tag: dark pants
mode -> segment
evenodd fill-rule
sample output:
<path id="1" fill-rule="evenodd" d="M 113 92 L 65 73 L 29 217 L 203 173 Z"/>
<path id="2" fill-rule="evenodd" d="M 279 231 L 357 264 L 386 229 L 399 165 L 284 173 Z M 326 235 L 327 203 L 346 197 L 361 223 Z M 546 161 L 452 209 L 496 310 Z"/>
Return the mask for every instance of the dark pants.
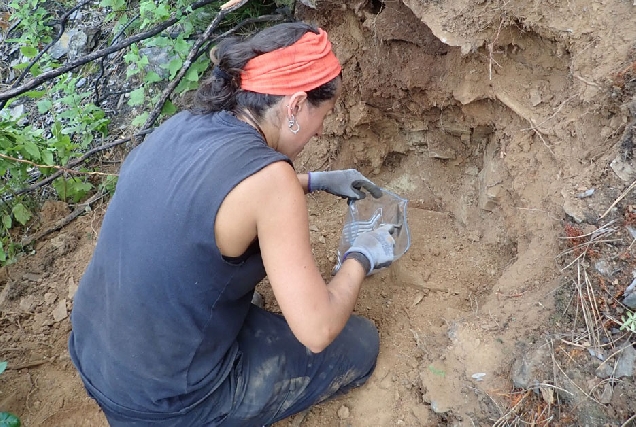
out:
<path id="1" fill-rule="evenodd" d="M 296 339 L 282 316 L 252 306 L 238 338 L 240 353 L 229 376 L 215 392 L 189 412 L 177 418 L 150 422 L 126 418 L 109 412 L 104 407 L 110 426 L 184 426 L 257 427 L 272 424 L 329 398 L 346 392 L 352 388 L 362 385 L 372 374 L 379 351 L 379 336 L 376 328 L 369 320 L 356 316 L 352 316 L 339 336 L 321 353 L 313 354 Z"/>

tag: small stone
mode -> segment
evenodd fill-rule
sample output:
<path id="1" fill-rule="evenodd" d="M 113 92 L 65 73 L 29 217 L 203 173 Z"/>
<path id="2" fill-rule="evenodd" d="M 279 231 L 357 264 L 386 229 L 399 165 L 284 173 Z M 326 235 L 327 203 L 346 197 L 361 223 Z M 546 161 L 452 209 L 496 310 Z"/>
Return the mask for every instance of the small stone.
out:
<path id="1" fill-rule="evenodd" d="M 52 315 L 55 322 L 59 322 L 67 318 L 68 314 L 66 306 L 66 299 L 61 299 L 63 300 L 60 300 L 57 306 L 53 311 Z"/>
<path id="2" fill-rule="evenodd" d="M 340 407 L 340 408 L 337 412 L 338 417 L 341 419 L 345 419 L 349 418 L 350 414 L 350 411 L 348 407 L 344 405 Z"/>
<path id="3" fill-rule="evenodd" d="M 33 273 L 26 273 L 21 277 L 25 280 L 33 282 L 37 282 L 41 279 L 41 275 Z"/>
<path id="4" fill-rule="evenodd" d="M 47 305 L 52 305 L 57 299 L 57 295 L 53 293 L 49 292 L 47 292 L 44 296 L 44 300 Z"/>
<path id="5" fill-rule="evenodd" d="M 599 399 L 599 402 L 603 404 L 607 404 L 611 403 L 611 401 L 613 394 L 613 388 L 611 384 L 607 383 L 606 383 L 602 394 Z"/>
<path id="6" fill-rule="evenodd" d="M 627 377 L 632 377 L 634 374 L 636 359 L 636 351 L 633 347 L 630 342 L 627 342 L 622 351 L 617 363 L 614 375 L 616 378 Z"/>
<path id="7" fill-rule="evenodd" d="M 541 96 L 538 90 L 533 88 L 530 92 L 530 98 L 531 104 L 534 108 L 542 102 Z"/>
<path id="8" fill-rule="evenodd" d="M 69 277 L 68 282 L 67 280 L 68 290 L 68 299 L 73 300 L 75 294 L 78 288 L 78 286 L 75 282 L 73 278 L 74 277 Z"/>
<path id="9" fill-rule="evenodd" d="M 623 303 L 624 304 L 628 307 L 633 310 L 636 310 L 636 292 L 632 292 L 632 293 L 628 295 L 624 298 Z"/>
<path id="10" fill-rule="evenodd" d="M 422 301 L 424 297 L 423 293 L 419 293 L 415 296 L 414 300 L 413 305 L 414 306 L 418 304 Z"/>
<path id="11" fill-rule="evenodd" d="M 19 304 L 20 308 L 25 312 L 28 312 L 33 311 L 32 310 L 35 305 L 35 298 L 32 294 L 21 299 L 20 303 Z"/>

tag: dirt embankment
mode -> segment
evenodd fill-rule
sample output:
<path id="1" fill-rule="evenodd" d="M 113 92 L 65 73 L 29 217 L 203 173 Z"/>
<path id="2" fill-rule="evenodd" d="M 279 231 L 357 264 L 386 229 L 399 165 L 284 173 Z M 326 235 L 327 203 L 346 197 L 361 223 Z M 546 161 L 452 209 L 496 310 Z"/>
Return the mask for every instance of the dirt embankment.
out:
<path id="1" fill-rule="evenodd" d="M 606 340 L 594 340 L 574 322 L 585 298 L 576 297 L 577 274 L 568 269 L 559 238 L 574 230 L 572 237 L 598 229 L 634 200 L 629 196 L 604 221 L 598 218 L 635 178 L 630 145 L 624 143 L 634 120 L 636 9 L 632 1 L 580 0 L 539 2 L 445 0 L 367 1 L 346 2 L 320 1 L 316 10 L 298 6 L 298 17 L 327 28 L 344 69 L 345 93 L 327 123 L 324 137 L 309 145 L 297 163 L 298 170 L 357 167 L 380 184 L 409 199 L 408 215 L 413 241 L 410 252 L 388 271 L 368 279 L 355 311 L 376 321 L 383 341 L 376 373 L 364 388 L 280 423 L 280 427 L 353 426 L 517 425 L 534 420 L 536 425 L 620 425 L 634 413 L 633 375 L 614 380 L 597 376 L 601 349 L 609 361 L 612 347 L 630 341 L 609 331 Z M 2 378 L 1 405 L 23 415 L 26 425 L 106 426 L 98 409 L 86 396 L 65 351 L 73 291 L 90 257 L 102 212 L 96 210 L 38 247 L 36 253 L 4 272 L 2 297 L 3 357 L 22 369 L 8 371 Z M 326 195 L 308 196 L 316 258 L 326 278 L 331 273 L 346 205 Z M 632 266 L 623 257 L 622 274 L 608 272 L 607 282 L 618 296 L 631 279 Z M 571 324 L 579 339 L 561 335 Z M 277 308 L 264 284 L 267 307 Z M 624 240 L 623 254 L 631 251 L 630 241 Z M 580 264 L 584 272 L 593 264 Z"/>

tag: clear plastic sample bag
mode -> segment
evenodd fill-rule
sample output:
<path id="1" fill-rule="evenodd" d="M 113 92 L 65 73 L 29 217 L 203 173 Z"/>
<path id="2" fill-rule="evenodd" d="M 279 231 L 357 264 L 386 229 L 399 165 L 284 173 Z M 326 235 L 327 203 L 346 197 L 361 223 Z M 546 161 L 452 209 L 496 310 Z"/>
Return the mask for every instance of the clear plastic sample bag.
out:
<path id="1" fill-rule="evenodd" d="M 375 230 L 381 226 L 389 224 L 395 226 L 392 235 L 395 239 L 394 256 L 393 261 L 397 260 L 409 249 L 411 242 L 407 221 L 407 200 L 385 189 L 382 189 L 382 196 L 377 199 L 368 194 L 365 198 L 350 202 L 339 245 L 337 264 L 334 268 L 333 275 L 339 270 L 345 253 L 351 247 L 357 236 L 362 233 Z M 374 274 L 382 269 L 382 268 L 373 270 Z"/>

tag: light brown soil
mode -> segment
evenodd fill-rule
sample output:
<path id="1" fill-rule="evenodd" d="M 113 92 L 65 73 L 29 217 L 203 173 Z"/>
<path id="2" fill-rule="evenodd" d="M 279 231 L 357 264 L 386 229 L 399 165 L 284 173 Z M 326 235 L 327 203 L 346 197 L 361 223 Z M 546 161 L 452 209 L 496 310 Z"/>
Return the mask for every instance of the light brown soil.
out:
<path id="1" fill-rule="evenodd" d="M 609 165 L 620 155 L 621 138 L 635 117 L 628 107 L 636 92 L 636 23 L 632 1 L 580 0 L 527 2 L 448 0 L 360 1 L 345 3 L 322 0 L 315 11 L 298 6 L 298 16 L 326 28 L 344 68 L 345 93 L 326 125 L 325 135 L 310 145 L 297 163 L 298 170 L 357 167 L 377 183 L 409 199 L 408 219 L 413 239 L 411 250 L 387 271 L 367 279 L 355 311 L 375 321 L 383 338 L 377 369 L 369 383 L 357 391 L 281 422 L 276 427 L 361 426 L 468 426 L 517 425 L 512 418 L 501 421 L 518 398 L 552 411 L 552 420 L 536 418 L 538 425 L 620 425 L 634 413 L 633 377 L 623 378 L 609 403 L 599 404 L 599 381 L 585 345 L 567 347 L 557 336 L 571 319 L 564 314 L 578 303 L 572 296 L 572 273 L 560 256 L 565 223 L 577 223 L 586 233 L 623 214 L 620 209 L 602 220 L 598 219 L 635 177 L 627 171 L 620 178 Z M 68 357 L 66 346 L 73 292 L 91 255 L 105 205 L 88 213 L 2 272 L 0 358 L 9 361 L 11 369 L 0 377 L 0 407 L 20 414 L 26 426 L 106 426 L 103 416 L 86 395 Z M 326 194 L 308 195 L 316 260 L 327 279 L 333 266 L 346 204 Z M 539 381 L 557 385 L 571 395 L 551 401 L 549 387 L 542 387 L 540 395 L 513 388 L 510 369 L 520 357 L 535 354 L 541 348 L 550 364 Z M 65 206 L 51 204 L 42 212 L 43 228 L 65 214 Z M 277 310 L 266 283 L 260 286 L 270 309 Z M 624 288 L 632 273 L 627 270 L 615 286 Z M 576 195 L 594 187 L 594 196 L 582 200 Z M 576 386 L 557 382 L 562 371 Z M 630 195 L 618 207 L 636 203 Z M 626 240 L 626 254 L 634 253 Z"/>

